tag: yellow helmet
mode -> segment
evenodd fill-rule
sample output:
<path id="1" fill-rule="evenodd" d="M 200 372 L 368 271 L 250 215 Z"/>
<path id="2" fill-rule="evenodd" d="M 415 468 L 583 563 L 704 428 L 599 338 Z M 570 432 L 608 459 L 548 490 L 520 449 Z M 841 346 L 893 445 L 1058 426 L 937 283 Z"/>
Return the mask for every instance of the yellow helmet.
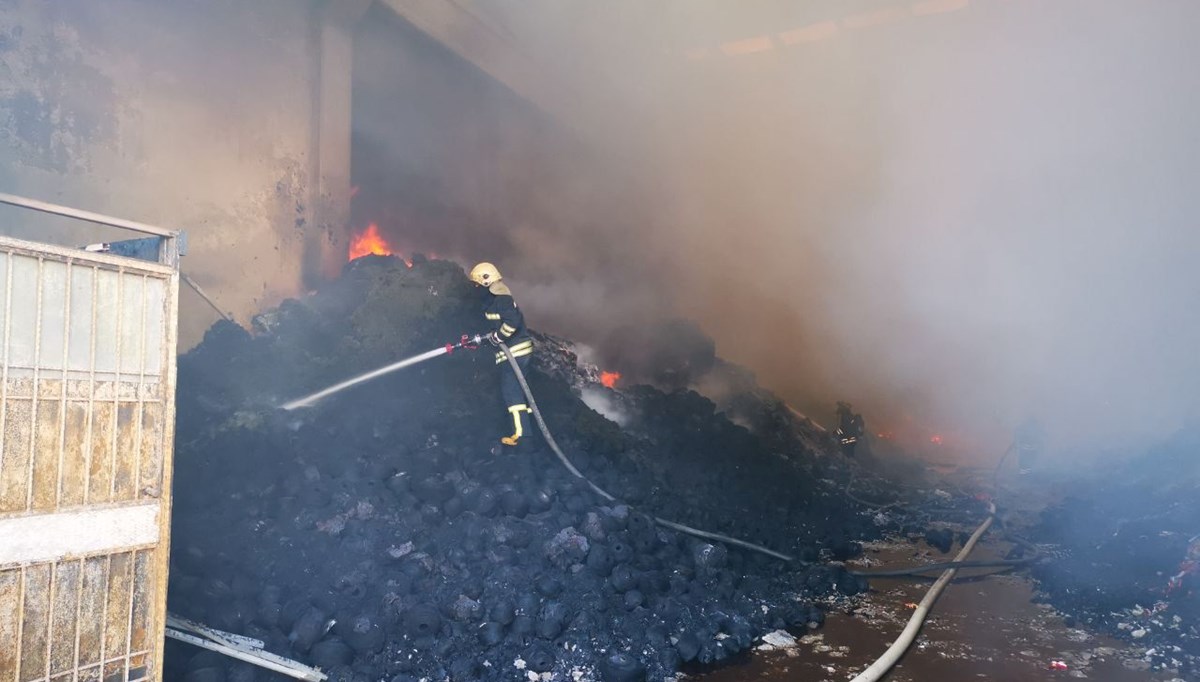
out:
<path id="1" fill-rule="evenodd" d="M 496 266 L 488 262 L 481 262 L 474 266 L 470 271 L 469 278 L 475 283 L 486 288 L 501 280 L 501 275 Z"/>

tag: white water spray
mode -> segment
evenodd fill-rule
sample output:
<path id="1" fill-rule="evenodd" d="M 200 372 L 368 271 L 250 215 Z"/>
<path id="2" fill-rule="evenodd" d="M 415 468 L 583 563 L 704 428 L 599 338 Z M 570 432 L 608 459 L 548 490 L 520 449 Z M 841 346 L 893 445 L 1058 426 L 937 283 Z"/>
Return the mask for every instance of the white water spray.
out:
<path id="1" fill-rule="evenodd" d="M 353 386 L 392 372 L 451 352 L 452 346 L 444 346 L 397 362 L 371 371 L 339 383 L 312 394 L 287 403 L 280 407 L 285 410 L 292 410 L 303 407 L 310 407 L 320 400 L 330 395 L 337 393 Z"/>

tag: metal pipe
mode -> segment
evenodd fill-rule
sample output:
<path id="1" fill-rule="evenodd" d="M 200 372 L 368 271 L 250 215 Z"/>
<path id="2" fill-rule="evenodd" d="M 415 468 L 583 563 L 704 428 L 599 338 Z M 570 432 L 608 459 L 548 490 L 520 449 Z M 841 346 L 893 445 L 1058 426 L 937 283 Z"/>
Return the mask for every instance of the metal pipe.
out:
<path id="1" fill-rule="evenodd" d="M 197 294 L 206 302 L 208 303 L 217 314 L 227 321 L 234 322 L 233 318 L 228 314 L 220 309 L 214 300 L 206 294 L 206 293 L 188 274 L 180 273 L 181 279 Z"/>
<path id="2" fill-rule="evenodd" d="M 125 229 L 172 239 L 177 238 L 180 232 L 138 222 L 108 216 L 101 214 L 4 193 L 0 193 L 0 203 L 26 208 L 42 212 Z"/>

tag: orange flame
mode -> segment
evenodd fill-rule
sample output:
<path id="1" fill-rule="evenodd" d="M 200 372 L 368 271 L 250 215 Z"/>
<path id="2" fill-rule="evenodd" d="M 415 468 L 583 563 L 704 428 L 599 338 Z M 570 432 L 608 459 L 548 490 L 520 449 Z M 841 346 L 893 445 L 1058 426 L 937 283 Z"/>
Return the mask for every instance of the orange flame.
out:
<path id="1" fill-rule="evenodd" d="M 602 371 L 600 375 L 600 381 L 606 388 L 614 388 L 616 384 L 621 378 L 621 374 L 618 372 L 614 372 Z"/>
<path id="2" fill-rule="evenodd" d="M 349 261 L 368 255 L 393 255 L 392 248 L 380 234 L 376 224 L 371 223 L 364 231 L 352 237 L 349 248 Z"/>
<path id="3" fill-rule="evenodd" d="M 930 437 L 930 441 L 932 444 L 939 445 L 943 444 L 943 439 L 941 435 L 936 434 Z"/>

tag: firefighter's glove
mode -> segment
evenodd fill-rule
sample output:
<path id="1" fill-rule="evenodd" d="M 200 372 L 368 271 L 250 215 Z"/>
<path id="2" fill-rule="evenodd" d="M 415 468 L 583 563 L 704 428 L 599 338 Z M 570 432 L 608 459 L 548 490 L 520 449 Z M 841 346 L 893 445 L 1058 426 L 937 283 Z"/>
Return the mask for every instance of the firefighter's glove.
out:
<path id="1" fill-rule="evenodd" d="M 486 335 L 485 339 L 494 346 L 499 347 L 501 340 L 498 332 L 494 331 Z"/>

